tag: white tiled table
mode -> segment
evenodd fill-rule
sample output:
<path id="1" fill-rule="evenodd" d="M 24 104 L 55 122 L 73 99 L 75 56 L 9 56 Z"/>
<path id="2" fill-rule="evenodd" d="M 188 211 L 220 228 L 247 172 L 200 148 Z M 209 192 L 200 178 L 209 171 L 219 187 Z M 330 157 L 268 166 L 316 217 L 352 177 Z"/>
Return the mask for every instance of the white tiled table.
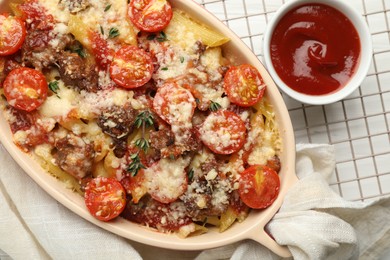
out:
<path id="1" fill-rule="evenodd" d="M 285 100 L 293 123 L 297 143 L 329 143 L 335 145 L 337 165 L 331 184 L 332 188 L 347 200 L 369 200 L 390 194 L 390 96 L 390 0 L 343 0 L 355 8 L 366 18 L 372 37 L 374 51 L 372 64 L 369 73 L 359 89 L 342 101 L 324 106 L 312 106 L 299 103 L 284 95 Z M 251 49 L 262 61 L 262 38 L 267 23 L 274 13 L 285 1 L 279 0 L 196 0 L 227 24 Z"/>

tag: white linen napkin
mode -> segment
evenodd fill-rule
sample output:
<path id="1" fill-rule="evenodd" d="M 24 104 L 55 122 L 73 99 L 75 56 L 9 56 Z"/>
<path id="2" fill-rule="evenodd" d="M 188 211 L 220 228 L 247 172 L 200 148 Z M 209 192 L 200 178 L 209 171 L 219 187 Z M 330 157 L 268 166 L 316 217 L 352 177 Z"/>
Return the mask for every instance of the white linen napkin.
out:
<path id="1" fill-rule="evenodd" d="M 12 259 L 153 259 L 195 259 L 199 260 L 212 259 L 280 259 L 264 247 L 253 241 L 244 241 L 220 248 L 196 252 L 187 252 L 161 249 L 148 246 L 124 239 L 99 228 L 79 217 L 51 198 L 20 169 L 0 144 L 0 256 L 8 255 Z M 266 227 L 279 244 L 288 246 L 295 259 L 356 259 L 360 256 L 365 259 L 378 259 L 390 244 L 390 198 L 383 198 L 372 203 L 352 202 L 344 200 L 329 187 L 328 182 L 334 168 L 334 151 L 331 145 L 297 145 L 297 161 L 296 168 L 300 181 L 289 191 L 281 209 Z"/>

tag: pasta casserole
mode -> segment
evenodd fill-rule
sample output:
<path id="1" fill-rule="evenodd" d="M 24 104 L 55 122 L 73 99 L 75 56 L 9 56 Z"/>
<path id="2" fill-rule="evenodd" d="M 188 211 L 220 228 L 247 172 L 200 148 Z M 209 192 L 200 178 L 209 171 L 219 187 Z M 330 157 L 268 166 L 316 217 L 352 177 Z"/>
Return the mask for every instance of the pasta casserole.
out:
<path id="1" fill-rule="evenodd" d="M 280 183 L 278 173 L 281 167 L 279 158 L 281 143 L 273 109 L 267 99 L 267 87 L 257 69 L 249 64 L 237 64 L 222 47 L 230 41 L 225 36 L 197 21 L 181 10 L 175 8 L 166 0 L 24 0 L 10 1 L 11 13 L 0 14 L 0 81 L 1 107 L 13 133 L 14 143 L 37 160 L 44 169 L 84 198 L 86 207 L 93 216 L 102 221 L 111 221 L 118 217 L 164 232 L 173 232 L 182 237 L 204 233 L 211 226 L 216 226 L 222 233 L 234 223 L 243 221 L 251 210 L 261 210 L 271 205 L 278 195 Z"/>

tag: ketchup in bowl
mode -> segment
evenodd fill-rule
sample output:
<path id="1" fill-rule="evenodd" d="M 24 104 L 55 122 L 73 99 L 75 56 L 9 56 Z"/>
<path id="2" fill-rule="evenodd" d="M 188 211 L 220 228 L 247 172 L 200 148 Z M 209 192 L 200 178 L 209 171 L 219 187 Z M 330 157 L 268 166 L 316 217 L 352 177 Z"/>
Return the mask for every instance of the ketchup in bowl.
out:
<path id="1" fill-rule="evenodd" d="M 346 85 L 357 69 L 357 64 L 359 60 L 361 49 L 358 33 L 349 19 L 339 11 L 332 7 L 322 4 L 304 4 L 293 9 L 287 13 L 277 24 L 272 35 L 270 48 L 271 60 L 275 70 L 283 82 L 291 88 L 300 93 L 311 95 L 325 95 L 336 91 Z"/>

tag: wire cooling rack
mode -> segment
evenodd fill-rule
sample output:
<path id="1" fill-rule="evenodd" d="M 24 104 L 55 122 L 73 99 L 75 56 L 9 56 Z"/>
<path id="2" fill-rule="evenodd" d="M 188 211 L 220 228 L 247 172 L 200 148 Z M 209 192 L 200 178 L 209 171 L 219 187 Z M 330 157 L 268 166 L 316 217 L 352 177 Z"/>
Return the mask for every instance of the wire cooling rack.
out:
<path id="1" fill-rule="evenodd" d="M 343 100 L 329 105 L 319 106 L 305 105 L 283 95 L 291 117 L 297 143 L 328 143 L 334 145 L 336 150 L 336 168 L 330 184 L 333 189 L 347 200 L 369 200 L 390 194 L 390 51 L 390 0 L 343 0 L 357 9 L 364 17 L 369 27 L 372 37 L 374 51 L 372 64 L 369 73 L 359 89 Z M 285 1 L 279 0 L 196 0 L 226 24 L 250 47 L 260 60 L 262 60 L 262 39 L 267 23 L 274 13 Z"/>

